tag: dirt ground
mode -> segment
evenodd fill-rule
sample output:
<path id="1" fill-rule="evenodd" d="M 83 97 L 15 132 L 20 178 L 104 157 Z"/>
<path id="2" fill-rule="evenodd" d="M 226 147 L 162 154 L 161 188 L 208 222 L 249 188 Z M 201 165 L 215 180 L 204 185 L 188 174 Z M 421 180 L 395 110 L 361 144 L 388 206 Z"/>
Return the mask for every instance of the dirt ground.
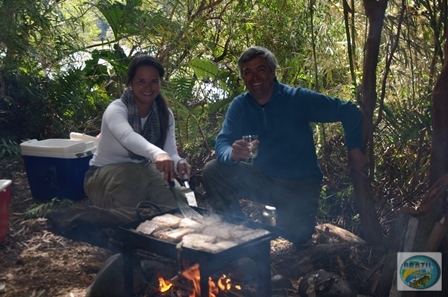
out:
<path id="1" fill-rule="evenodd" d="M 0 244 L 0 297 L 37 297 L 41 296 L 62 297 L 84 297 L 86 289 L 92 282 L 106 259 L 112 255 L 111 251 L 85 243 L 73 241 L 50 232 L 49 224 L 45 218 L 32 218 L 28 219 L 26 215 L 31 206 L 39 202 L 33 199 L 30 191 L 22 160 L 18 158 L 13 160 L 0 160 L 0 179 L 11 179 L 13 183 L 10 208 L 9 233 L 4 242 Z M 320 250 L 304 251 L 296 251 L 288 241 L 280 239 L 271 242 L 272 269 L 275 273 L 283 275 L 290 279 L 296 291 L 300 280 L 307 273 L 315 270 L 322 269 L 336 273 L 354 284 L 359 294 L 368 295 L 374 280 L 372 279 L 382 260 L 381 252 L 356 244 L 347 245 L 343 248 L 329 247 L 320 240 Z M 259 209 L 248 209 L 254 212 L 254 216 L 259 215 Z M 74 203 L 86 203 L 85 199 Z M 246 204 L 246 210 L 251 207 Z M 287 296 L 299 296 L 293 294 Z"/>
<path id="2" fill-rule="evenodd" d="M 12 179 L 12 187 L 9 224 L 9 234 L 0 246 L 0 297 L 37 297 L 41 296 L 68 297 L 83 297 L 86 289 L 90 284 L 103 263 L 111 255 L 110 251 L 87 244 L 66 239 L 49 232 L 47 220 L 42 218 L 32 219 L 26 219 L 26 212 L 33 204 L 38 203 L 32 198 L 22 160 L 1 160 L 0 165 L 2 175 L 0 179 Z M 83 200 L 76 203 L 84 203 Z"/>

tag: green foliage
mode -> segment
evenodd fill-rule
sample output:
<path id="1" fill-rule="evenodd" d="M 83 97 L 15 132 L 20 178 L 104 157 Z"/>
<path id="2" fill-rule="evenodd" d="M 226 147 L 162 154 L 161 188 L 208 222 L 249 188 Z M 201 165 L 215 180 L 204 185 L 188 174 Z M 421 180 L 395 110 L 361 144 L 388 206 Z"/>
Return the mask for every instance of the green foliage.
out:
<path id="1" fill-rule="evenodd" d="M 353 101 L 357 99 L 358 87 L 352 79 L 347 54 L 347 47 L 353 50 L 354 67 L 353 73 L 358 84 L 362 78 L 367 28 L 362 2 L 355 2 L 348 17 L 353 40 L 349 46 L 344 26 L 342 3 L 338 1 L 268 1 L 264 0 L 234 1 L 158 1 L 135 0 L 123 1 L 100 0 L 87 2 L 79 0 L 42 2 L 3 0 L 0 4 L 0 137 L 0 157 L 17 154 L 15 143 L 28 138 L 68 137 L 70 131 L 76 131 L 94 135 L 99 132 L 102 113 L 110 101 L 120 96 L 123 90 L 128 65 L 135 53 L 144 52 L 156 56 L 167 69 L 163 91 L 175 115 L 179 150 L 200 171 L 204 163 L 212 158 L 215 138 L 221 126 L 227 107 L 234 97 L 246 90 L 239 76 L 236 62 L 241 52 L 250 45 L 263 45 L 276 53 L 280 68 L 276 76 L 284 83 L 311 88 L 330 95 Z M 373 121 L 377 122 L 373 132 L 375 157 L 374 186 L 375 196 L 379 203 L 393 200 L 396 205 L 405 205 L 414 191 L 420 190 L 427 179 L 431 134 L 431 104 L 429 94 L 442 64 L 443 24 L 439 2 L 417 2 L 406 5 L 405 19 L 397 40 L 401 3 L 393 1 L 389 3 L 378 61 L 378 97 L 385 101 L 377 104 Z M 326 125 L 315 124 L 314 128 L 317 151 L 325 177 L 321 205 L 321 216 L 330 221 L 339 221 L 342 215 L 347 223 L 357 227 L 356 211 L 353 207 L 353 190 L 346 172 L 346 153 L 342 127 L 336 124 Z M 383 77 L 386 62 L 396 39 L 398 43 L 388 75 Z"/>
<path id="2" fill-rule="evenodd" d="M 102 0 L 97 3 L 96 7 L 98 8 L 102 15 L 110 26 L 116 38 L 119 39 L 129 34 L 133 35 L 138 33 L 137 27 L 133 25 L 143 16 L 143 12 L 138 10 L 138 6 L 141 5 L 141 1 L 127 1 L 126 4 L 115 1 Z"/>
<path id="3" fill-rule="evenodd" d="M 217 66 L 208 59 L 205 59 L 193 58 L 190 63 L 190 65 L 193 69 L 195 71 L 195 75 L 199 78 L 201 78 L 214 77 L 218 75 L 219 70 Z"/>
<path id="4" fill-rule="evenodd" d="M 8 139 L 9 140 L 1 139 L 0 142 L 0 159 L 7 158 L 12 158 L 16 157 L 21 156 L 21 153 L 20 148 L 18 144 L 12 140 Z"/>
<path id="5" fill-rule="evenodd" d="M 385 135 L 377 143 L 377 151 L 381 153 L 376 161 L 377 167 L 378 185 L 382 185 L 378 189 L 385 188 L 389 190 L 387 193 L 382 192 L 378 194 L 387 199 L 394 199 L 397 194 L 407 197 L 425 184 L 428 178 L 430 150 L 431 112 L 431 102 L 426 98 L 422 98 L 411 104 L 408 99 L 397 100 L 388 102 L 384 108 L 384 122 L 382 122 L 378 130 L 378 136 Z M 408 202 L 403 202 L 404 206 Z"/>
<path id="6" fill-rule="evenodd" d="M 48 211 L 54 209 L 52 208 L 61 207 L 65 207 L 69 206 L 73 204 L 73 201 L 72 201 L 68 199 L 62 199 L 62 200 L 55 197 L 56 198 L 52 198 L 49 202 L 43 203 L 34 203 L 31 205 L 29 207 L 26 211 L 25 215 L 25 219 L 38 218 L 44 217 L 47 212 Z"/>
<path id="7" fill-rule="evenodd" d="M 38 77 L 20 71 L 11 76 L 5 77 L 9 87 L 8 94 L 15 100 L 10 103 L 8 114 L 12 125 L 7 125 L 3 133 L 14 133 L 16 140 L 31 138 L 67 138 L 71 131 L 84 131 L 95 130 L 97 123 L 93 124 L 92 121 L 98 110 L 102 111 L 110 101 L 106 94 L 104 89 L 94 89 L 82 71 L 74 69 L 69 70 L 55 74 L 52 79 L 45 77 Z"/>

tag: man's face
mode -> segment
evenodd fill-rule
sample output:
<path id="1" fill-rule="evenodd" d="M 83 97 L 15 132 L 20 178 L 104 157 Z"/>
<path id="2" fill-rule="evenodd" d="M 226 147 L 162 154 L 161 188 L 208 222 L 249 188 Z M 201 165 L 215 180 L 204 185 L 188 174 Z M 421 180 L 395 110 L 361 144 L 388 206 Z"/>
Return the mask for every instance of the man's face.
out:
<path id="1" fill-rule="evenodd" d="M 269 100 L 271 96 L 274 86 L 275 71 L 271 71 L 266 60 L 260 56 L 257 57 L 247 62 L 243 63 L 242 72 L 242 77 L 245 83 L 247 89 L 257 102 L 259 104 L 266 104 Z"/>

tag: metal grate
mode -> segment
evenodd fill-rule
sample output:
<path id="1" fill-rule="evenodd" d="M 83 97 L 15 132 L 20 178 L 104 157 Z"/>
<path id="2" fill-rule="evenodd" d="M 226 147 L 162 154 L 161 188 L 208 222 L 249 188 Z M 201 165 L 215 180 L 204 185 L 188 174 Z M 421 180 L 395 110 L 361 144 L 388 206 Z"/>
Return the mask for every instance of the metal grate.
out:
<path id="1" fill-rule="evenodd" d="M 185 260 L 192 264 L 196 263 L 200 265 L 200 277 L 201 297 L 209 297 L 209 286 L 208 279 L 213 273 L 217 272 L 233 261 L 246 257 L 250 258 L 256 263 L 259 279 L 259 285 L 257 289 L 257 296 L 262 297 L 267 297 L 271 296 L 270 246 L 270 241 L 280 235 L 281 230 L 277 227 L 262 224 L 240 218 L 221 215 L 222 218 L 230 223 L 244 225 L 251 228 L 262 228 L 271 232 L 268 234 L 217 253 L 213 253 L 187 248 L 177 249 L 176 244 L 164 241 L 134 231 L 143 221 L 152 219 L 153 217 L 169 213 L 174 214 L 180 210 L 174 209 L 169 211 L 159 213 L 143 219 L 121 226 L 121 240 L 123 244 L 125 286 L 126 286 L 127 297 L 132 297 L 133 293 L 133 268 L 132 270 L 133 257 L 136 250 L 141 249 L 179 261 L 180 264 Z M 206 210 L 199 208 L 195 208 L 200 214 L 205 214 Z"/>

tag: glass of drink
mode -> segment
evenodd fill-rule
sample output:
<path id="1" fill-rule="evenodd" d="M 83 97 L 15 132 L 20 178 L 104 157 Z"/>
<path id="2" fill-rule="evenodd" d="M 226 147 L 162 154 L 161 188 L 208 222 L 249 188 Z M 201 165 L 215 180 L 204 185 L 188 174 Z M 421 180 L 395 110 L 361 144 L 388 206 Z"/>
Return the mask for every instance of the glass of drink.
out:
<path id="1" fill-rule="evenodd" d="M 258 151 L 258 136 L 256 135 L 246 135 L 242 137 L 243 140 L 249 143 L 250 155 L 250 159 L 252 160 L 257 157 Z"/>

